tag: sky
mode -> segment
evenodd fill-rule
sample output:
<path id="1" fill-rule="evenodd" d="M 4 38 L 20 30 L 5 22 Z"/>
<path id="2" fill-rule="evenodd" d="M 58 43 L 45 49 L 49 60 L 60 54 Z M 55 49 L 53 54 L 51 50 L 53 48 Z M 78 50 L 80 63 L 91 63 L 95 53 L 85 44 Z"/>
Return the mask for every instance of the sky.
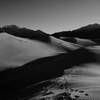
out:
<path id="1" fill-rule="evenodd" d="M 41 30 L 43 31 L 51 34 L 52 33 L 60 31 L 67 31 L 75 29 L 86 25 L 96 23 L 100 23 L 100 0 L 0 0 L 0 27 L 6 25 L 15 24 L 13 25 L 18 25 L 18 26 L 30 28 L 34 30 Z"/>

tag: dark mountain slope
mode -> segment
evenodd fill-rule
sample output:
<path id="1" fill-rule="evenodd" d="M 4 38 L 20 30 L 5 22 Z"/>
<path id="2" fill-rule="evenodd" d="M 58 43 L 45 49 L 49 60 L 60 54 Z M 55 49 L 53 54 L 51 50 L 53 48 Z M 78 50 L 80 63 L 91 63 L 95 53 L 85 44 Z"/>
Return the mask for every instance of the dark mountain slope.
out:
<path id="1" fill-rule="evenodd" d="M 100 25 L 98 24 L 91 24 L 86 26 L 85 26 L 75 30 L 71 31 L 65 31 L 52 34 L 52 36 L 59 38 L 62 37 L 76 37 L 81 38 L 94 40 L 95 42 L 100 43 L 100 39 L 99 41 L 100 37 Z"/>
<path id="2" fill-rule="evenodd" d="M 65 69 L 70 68 L 76 65 L 84 64 L 85 63 L 97 61 L 96 60 L 94 53 L 91 52 L 86 49 L 81 48 L 81 49 L 76 50 L 67 54 L 63 54 L 51 57 L 48 57 L 40 59 L 37 60 L 26 64 L 20 67 L 12 69 L 10 69 L 0 72 L 0 90 L 2 93 L 2 95 L 4 95 L 6 94 L 7 99 L 10 95 L 11 97 L 13 96 L 15 97 L 20 95 L 24 95 L 24 93 L 20 94 L 20 90 L 24 89 L 26 87 L 41 81 L 56 77 L 60 75 L 62 75 L 62 74 L 64 70 Z"/>
<path id="3" fill-rule="evenodd" d="M 49 34 L 47 34 L 39 30 L 35 31 L 30 29 L 24 28 L 19 28 L 18 26 L 14 25 L 8 25 L 0 28 L 0 33 L 3 33 L 4 32 L 15 36 L 25 38 L 31 39 L 34 40 L 32 39 L 41 41 L 45 42 L 49 42 Z"/>

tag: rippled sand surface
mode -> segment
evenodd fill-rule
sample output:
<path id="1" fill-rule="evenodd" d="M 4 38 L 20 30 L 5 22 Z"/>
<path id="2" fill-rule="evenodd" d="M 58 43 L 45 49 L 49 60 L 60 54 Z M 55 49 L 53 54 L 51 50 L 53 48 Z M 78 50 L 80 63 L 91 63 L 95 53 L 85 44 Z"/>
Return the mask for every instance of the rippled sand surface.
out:
<path id="1" fill-rule="evenodd" d="M 89 95 L 88 99 L 95 100 L 100 100 L 100 65 L 98 64 L 88 64 L 84 65 L 81 65 L 83 66 L 73 68 L 71 71 L 72 72 L 65 71 L 65 72 L 67 76 L 67 72 L 68 73 L 72 74 L 70 76 L 71 87 L 74 88 L 78 88 L 79 90 L 83 90 Z M 83 97 L 81 97 L 85 99 L 87 98 Z"/>
<path id="2" fill-rule="evenodd" d="M 51 83 L 49 86 L 47 86 L 41 90 L 41 91 L 36 94 L 37 95 L 32 97 L 28 100 L 100 100 L 100 65 L 98 64 L 86 64 L 81 66 L 76 66 L 70 69 L 66 70 L 65 69 L 64 75 L 58 78 L 51 80 L 50 79 Z"/>

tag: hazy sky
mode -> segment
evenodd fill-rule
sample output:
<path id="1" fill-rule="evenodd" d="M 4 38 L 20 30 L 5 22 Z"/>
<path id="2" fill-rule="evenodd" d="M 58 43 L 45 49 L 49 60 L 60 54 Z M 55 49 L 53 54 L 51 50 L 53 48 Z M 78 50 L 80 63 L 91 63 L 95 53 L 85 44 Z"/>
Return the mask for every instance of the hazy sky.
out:
<path id="1" fill-rule="evenodd" d="M 100 23 L 100 0 L 0 0 L 0 26 L 6 25 L 9 24 L 14 24 L 30 28 L 35 29 L 40 29 L 46 32 L 51 33 L 64 30 L 71 30 L 88 24 L 95 23 Z"/>

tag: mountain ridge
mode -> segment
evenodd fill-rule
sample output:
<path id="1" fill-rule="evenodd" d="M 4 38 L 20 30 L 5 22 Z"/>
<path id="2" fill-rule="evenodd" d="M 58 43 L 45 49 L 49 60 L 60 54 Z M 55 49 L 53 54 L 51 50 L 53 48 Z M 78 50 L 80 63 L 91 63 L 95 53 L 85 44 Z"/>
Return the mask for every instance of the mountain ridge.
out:
<path id="1" fill-rule="evenodd" d="M 0 28 L 0 33 L 6 32 L 6 33 L 19 37 L 30 39 L 33 40 L 31 39 L 38 40 L 44 42 L 49 42 L 50 41 L 49 38 L 49 34 L 46 33 L 40 30 L 38 30 L 34 31 L 34 30 L 23 27 L 22 28 L 17 26 L 18 25 L 7 25 Z"/>
<path id="2" fill-rule="evenodd" d="M 90 24 L 86 26 L 84 26 L 80 28 L 70 31 L 65 31 L 54 33 L 51 35 L 57 38 L 64 37 L 76 37 L 85 39 L 89 39 L 95 41 L 96 43 L 100 43 L 100 38 L 99 40 L 100 36 L 100 33 L 99 35 L 100 31 L 100 24 L 96 24 L 98 23 L 94 24 Z"/>

